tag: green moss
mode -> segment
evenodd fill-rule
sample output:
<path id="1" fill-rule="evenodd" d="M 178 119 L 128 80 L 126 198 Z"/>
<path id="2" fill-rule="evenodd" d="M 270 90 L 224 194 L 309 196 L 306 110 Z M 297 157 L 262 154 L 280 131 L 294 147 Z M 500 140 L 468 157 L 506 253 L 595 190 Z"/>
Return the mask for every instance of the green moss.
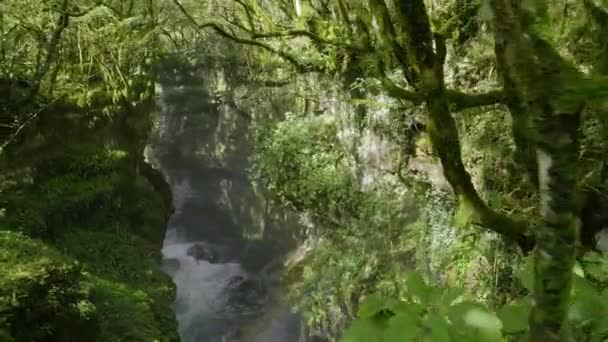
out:
<path id="1" fill-rule="evenodd" d="M 89 295 L 80 272 L 80 266 L 53 248 L 40 241 L 31 239 L 19 233 L 0 231 L 0 291 L 0 316 L 5 320 L 0 322 L 5 330 L 11 334 L 15 341 L 94 341 L 98 329 L 96 308 L 89 299 Z"/>
<path id="2" fill-rule="evenodd" d="M 18 312 L 42 311 L 36 317 L 46 315 L 59 317 L 38 324 L 47 335 L 43 339 L 25 334 L 34 333 L 25 324 L 36 324 L 12 314 L 20 324 L 16 326 L 13 319 L 8 321 L 9 332 L 17 342 L 38 340 L 45 341 L 178 341 L 177 326 L 171 306 L 175 290 L 170 278 L 160 270 L 160 251 L 170 204 L 166 191 L 157 190 L 159 179 L 150 179 L 151 170 L 138 175 L 129 154 L 121 150 L 94 149 L 72 150 L 66 147 L 71 153 L 40 159 L 30 171 L 32 182 L 24 181 L 27 177 L 7 185 L 6 208 L 0 218 L 0 226 L 43 238 L 44 241 L 32 240 L 19 233 L 11 232 L 2 242 L 3 262 L 0 269 L 7 270 L 1 279 L 0 302 L 9 305 L 12 301 L 11 289 L 24 287 L 22 279 L 16 277 L 23 269 L 31 271 L 21 277 L 32 282 L 52 276 L 58 279 L 51 291 L 81 291 L 76 299 L 65 298 L 60 304 L 62 315 L 50 314 L 44 300 L 32 295 L 32 299 L 11 310 Z M 83 337 L 64 334 L 62 317 L 72 313 L 69 308 L 77 313 L 90 307 L 94 319 L 85 322 L 93 326 L 81 328 L 70 323 L 65 325 L 76 334 L 91 333 Z M 30 289 L 28 293 L 41 290 Z M 66 321 L 77 321 L 74 317 Z M 47 272 L 38 274 L 32 271 Z"/>
<path id="3" fill-rule="evenodd" d="M 0 267 L 4 271 L 0 276 L 0 311 L 9 318 L 5 325 L 16 341 L 42 340 L 47 341 L 178 341 L 177 328 L 174 315 L 170 308 L 175 289 L 171 281 L 158 267 L 159 251 L 155 244 L 129 233 L 128 229 L 118 227 L 104 231 L 80 228 L 67 229 L 59 239 L 56 249 L 41 241 L 30 239 L 21 234 L 12 232 L 0 232 Z M 30 330 L 29 325 L 41 328 Z"/>
<path id="4" fill-rule="evenodd" d="M 170 279 L 158 267 L 160 257 L 158 248 L 152 243 L 130 233 L 128 229 L 119 226 L 105 231 L 98 231 L 80 228 L 66 231 L 57 243 L 61 249 L 81 263 L 85 272 L 85 280 L 91 291 L 91 301 L 97 306 L 100 317 L 101 332 L 100 341 L 177 341 L 176 326 L 173 312 L 169 308 L 174 295 L 174 287 Z"/>

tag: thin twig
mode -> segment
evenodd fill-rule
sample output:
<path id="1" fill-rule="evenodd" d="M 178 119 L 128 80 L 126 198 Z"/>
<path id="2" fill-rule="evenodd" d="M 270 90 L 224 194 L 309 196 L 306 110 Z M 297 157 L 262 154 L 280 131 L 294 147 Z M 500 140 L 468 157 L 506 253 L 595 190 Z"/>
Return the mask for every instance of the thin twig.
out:
<path id="1" fill-rule="evenodd" d="M 59 100 L 59 98 L 56 98 L 51 102 L 42 107 L 35 112 L 29 115 L 29 116 L 5 142 L 1 145 L 0 146 L 0 154 L 1 156 L 3 152 L 5 147 L 12 143 L 24 128 L 27 127 L 30 122 L 51 105 Z"/>

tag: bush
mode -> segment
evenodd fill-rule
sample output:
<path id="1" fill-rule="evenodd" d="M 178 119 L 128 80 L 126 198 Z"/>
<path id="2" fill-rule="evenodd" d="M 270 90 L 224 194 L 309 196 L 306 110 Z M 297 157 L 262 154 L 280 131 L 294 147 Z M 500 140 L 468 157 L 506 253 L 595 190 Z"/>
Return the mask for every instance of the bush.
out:
<path id="1" fill-rule="evenodd" d="M 3 231 L 0 234 L 0 267 L 3 271 L 0 275 L 0 315 L 5 321 L 0 323 L 16 342 L 47 341 L 93 341 L 97 333 L 97 322 L 96 307 L 88 300 L 89 294 L 83 285 L 80 267 L 69 259 L 40 241 L 28 238 L 18 233 Z"/>
<path id="2" fill-rule="evenodd" d="M 408 341 L 430 340 L 447 342 L 454 341 L 497 342 L 526 340 L 533 303 L 531 296 L 524 296 L 516 299 L 494 311 L 479 303 L 461 289 L 429 286 L 418 273 L 407 273 L 402 275 L 404 291 L 400 297 L 388 297 L 381 293 L 370 295 L 362 302 L 357 314 L 358 318 L 342 336 L 341 342 Z M 572 273 L 573 285 L 567 319 L 562 337 L 563 341 L 604 341 L 608 336 L 608 293 L 605 282 L 608 278 L 608 259 L 595 253 L 590 253 L 583 258 L 583 262 L 575 266 Z M 517 272 L 517 276 L 522 285 L 531 293 L 534 285 L 533 259 L 529 257 L 522 268 Z"/>
<path id="3" fill-rule="evenodd" d="M 253 163 L 253 176 L 255 180 L 279 198 L 281 202 L 302 211 L 306 210 L 328 220 L 345 215 L 357 215 L 357 204 L 361 197 L 357 189 L 357 183 L 344 160 L 345 156 L 336 137 L 337 129 L 336 122 L 326 117 L 291 117 L 278 124 L 276 128 L 265 133 L 256 147 Z"/>
<path id="4" fill-rule="evenodd" d="M 57 242 L 60 248 L 66 253 L 81 263 L 85 271 L 84 280 L 90 290 L 90 298 L 98 309 L 101 327 L 99 341 L 117 342 L 121 341 L 132 342 L 139 341 L 144 342 L 157 340 L 162 342 L 178 340 L 177 329 L 174 312 L 170 308 L 175 292 L 175 288 L 169 277 L 161 271 L 159 265 L 160 251 L 157 245 L 139 237 L 126 227 L 115 226 L 110 229 L 99 231 L 81 228 L 66 230 L 59 238 Z"/>

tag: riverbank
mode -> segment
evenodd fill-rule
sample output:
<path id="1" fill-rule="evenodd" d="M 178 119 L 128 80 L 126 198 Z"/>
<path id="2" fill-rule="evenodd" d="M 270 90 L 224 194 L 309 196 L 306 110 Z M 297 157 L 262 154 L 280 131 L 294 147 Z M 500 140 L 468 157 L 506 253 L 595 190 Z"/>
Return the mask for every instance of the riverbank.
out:
<path id="1" fill-rule="evenodd" d="M 177 326 L 171 306 L 175 293 L 175 288 L 170 278 L 160 270 L 161 250 L 167 222 L 172 210 L 170 194 L 161 174 L 144 162 L 143 151 L 147 139 L 146 128 L 152 106 L 148 104 L 131 113 L 131 124 L 145 128 L 136 134 L 128 134 L 128 140 L 119 136 L 130 128 L 115 122 L 91 127 L 86 120 L 80 120 L 76 111 L 65 111 L 66 106 L 51 106 L 43 114 L 53 121 L 37 121 L 23 133 L 23 138 L 2 155 L 0 178 L 0 270 L 0 329 L 7 341 L 147 341 L 178 342 Z"/>

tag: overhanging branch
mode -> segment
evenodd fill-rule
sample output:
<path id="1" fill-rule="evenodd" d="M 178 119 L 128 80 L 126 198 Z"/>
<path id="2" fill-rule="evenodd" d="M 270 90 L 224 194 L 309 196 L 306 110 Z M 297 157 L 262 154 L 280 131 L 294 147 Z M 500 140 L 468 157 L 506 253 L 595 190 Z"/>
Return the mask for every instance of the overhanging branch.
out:
<path id="1" fill-rule="evenodd" d="M 446 89 L 445 94 L 450 105 L 453 111 L 460 111 L 476 107 L 495 105 L 504 103 L 504 99 L 503 92 L 498 90 L 489 91 L 484 93 L 466 93 L 452 89 Z M 423 95 L 417 92 L 404 89 L 398 85 L 385 75 L 380 78 L 383 88 L 393 97 L 402 99 L 415 104 L 422 104 L 425 100 Z"/>
<path id="2" fill-rule="evenodd" d="M 284 59 L 294 66 L 299 72 L 320 72 L 325 71 L 323 67 L 318 66 L 308 63 L 304 63 L 291 54 L 276 48 L 269 44 L 255 39 L 240 37 L 233 34 L 224 29 L 220 24 L 214 21 L 211 21 L 203 23 L 198 23 L 188 12 L 178 0 L 173 0 L 173 2 L 180 10 L 185 17 L 196 27 L 201 30 L 208 28 L 212 29 L 221 36 L 240 44 L 256 46 L 276 55 Z"/>
<path id="3" fill-rule="evenodd" d="M 258 38 L 265 38 L 288 37 L 300 37 L 302 36 L 307 37 L 315 41 L 325 44 L 337 46 L 349 46 L 344 43 L 330 40 L 324 38 L 309 31 L 303 30 L 290 30 L 281 32 L 276 32 L 258 33 L 251 36 L 255 39 Z"/>

